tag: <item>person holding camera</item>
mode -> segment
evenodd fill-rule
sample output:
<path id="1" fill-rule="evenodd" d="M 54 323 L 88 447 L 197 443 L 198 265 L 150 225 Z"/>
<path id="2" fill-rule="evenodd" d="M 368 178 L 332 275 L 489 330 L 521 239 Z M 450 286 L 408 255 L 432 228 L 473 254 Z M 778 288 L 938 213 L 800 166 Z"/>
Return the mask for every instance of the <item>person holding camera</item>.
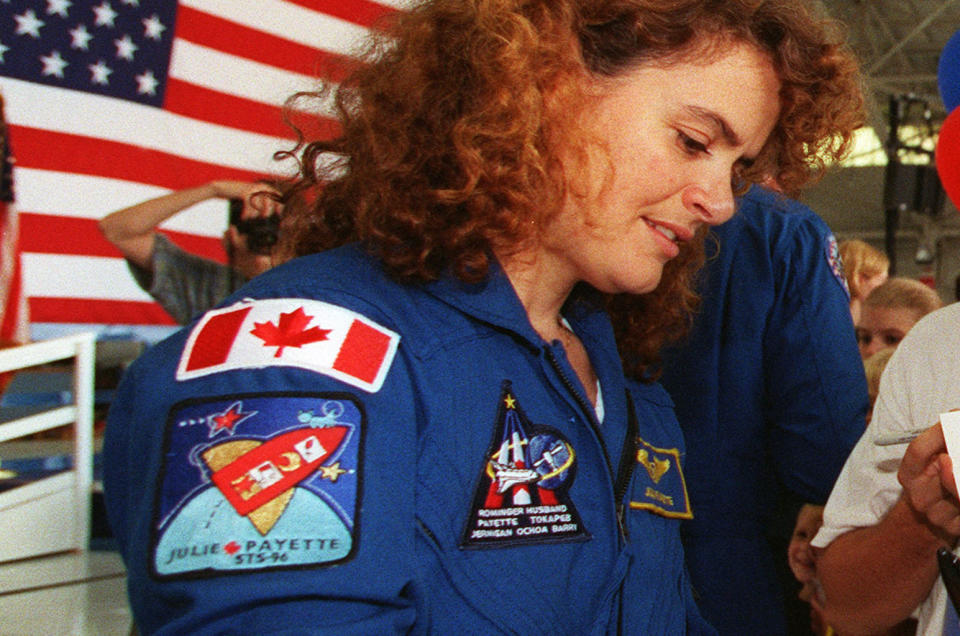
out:
<path id="1" fill-rule="evenodd" d="M 280 213 L 282 209 L 276 185 L 266 182 L 249 182 L 222 180 L 174 192 L 113 212 L 99 221 L 99 227 L 105 238 L 118 248 L 126 259 L 133 277 L 179 324 L 185 324 L 194 317 L 212 308 L 250 279 L 273 266 L 273 251 L 278 239 Z M 156 229 L 163 221 L 196 204 L 212 198 L 228 199 L 230 203 L 230 220 L 222 239 L 229 263 L 225 264 L 184 251 Z"/>

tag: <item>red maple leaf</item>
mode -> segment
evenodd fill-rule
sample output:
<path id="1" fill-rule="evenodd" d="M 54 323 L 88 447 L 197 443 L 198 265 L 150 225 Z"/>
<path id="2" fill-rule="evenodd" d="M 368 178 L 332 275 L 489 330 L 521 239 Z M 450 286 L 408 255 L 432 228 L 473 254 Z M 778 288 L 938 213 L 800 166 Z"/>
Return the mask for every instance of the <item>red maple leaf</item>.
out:
<path id="1" fill-rule="evenodd" d="M 313 317 L 306 314 L 301 307 L 288 313 L 281 313 L 276 323 L 271 322 L 255 323 L 255 328 L 251 330 L 251 334 L 263 340 L 265 346 L 274 346 L 279 347 L 273 357 L 280 357 L 285 347 L 300 347 L 305 344 L 326 340 L 331 330 L 314 327 L 307 328 Z"/>

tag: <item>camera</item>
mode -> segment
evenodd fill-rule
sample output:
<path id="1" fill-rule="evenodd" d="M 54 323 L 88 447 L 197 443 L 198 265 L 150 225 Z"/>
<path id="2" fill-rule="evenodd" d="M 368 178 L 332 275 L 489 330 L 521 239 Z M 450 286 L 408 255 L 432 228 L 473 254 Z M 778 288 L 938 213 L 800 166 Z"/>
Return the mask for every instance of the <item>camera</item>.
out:
<path id="1" fill-rule="evenodd" d="M 229 199 L 229 223 L 237 227 L 238 232 L 246 237 L 247 248 L 252 252 L 263 255 L 268 255 L 278 240 L 280 217 L 275 215 L 245 219 L 241 219 L 244 203 L 242 199 Z"/>

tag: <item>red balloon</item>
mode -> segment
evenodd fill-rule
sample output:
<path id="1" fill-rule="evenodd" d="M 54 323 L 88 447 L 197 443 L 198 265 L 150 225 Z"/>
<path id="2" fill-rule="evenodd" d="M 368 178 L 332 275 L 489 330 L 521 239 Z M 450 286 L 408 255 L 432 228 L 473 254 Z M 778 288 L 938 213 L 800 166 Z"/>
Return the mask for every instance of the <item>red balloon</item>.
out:
<path id="1" fill-rule="evenodd" d="M 956 207 L 960 208 L 960 108 L 955 108 L 944 121 L 940 131 L 935 152 L 936 167 L 943 187 L 950 199 Z"/>

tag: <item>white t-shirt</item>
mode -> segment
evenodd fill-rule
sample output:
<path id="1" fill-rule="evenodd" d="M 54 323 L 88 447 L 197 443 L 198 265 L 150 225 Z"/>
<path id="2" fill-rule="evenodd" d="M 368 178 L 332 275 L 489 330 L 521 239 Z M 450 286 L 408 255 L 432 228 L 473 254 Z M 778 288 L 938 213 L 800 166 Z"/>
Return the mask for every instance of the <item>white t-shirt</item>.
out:
<path id="1" fill-rule="evenodd" d="M 930 426 L 937 422 L 939 414 L 960 407 L 960 303 L 954 303 L 926 316 L 910 330 L 891 358 L 881 378 L 880 389 L 870 425 L 850 455 L 832 491 L 825 508 L 823 525 L 811 544 L 817 547 L 825 547 L 838 536 L 854 529 L 874 525 L 884 516 L 898 499 L 902 489 L 897 479 L 897 471 L 907 444 L 884 446 L 875 444 L 876 439 Z M 919 621 L 917 636 L 941 636 L 947 595 L 942 583 L 938 581 L 929 595 L 914 613 Z"/>

